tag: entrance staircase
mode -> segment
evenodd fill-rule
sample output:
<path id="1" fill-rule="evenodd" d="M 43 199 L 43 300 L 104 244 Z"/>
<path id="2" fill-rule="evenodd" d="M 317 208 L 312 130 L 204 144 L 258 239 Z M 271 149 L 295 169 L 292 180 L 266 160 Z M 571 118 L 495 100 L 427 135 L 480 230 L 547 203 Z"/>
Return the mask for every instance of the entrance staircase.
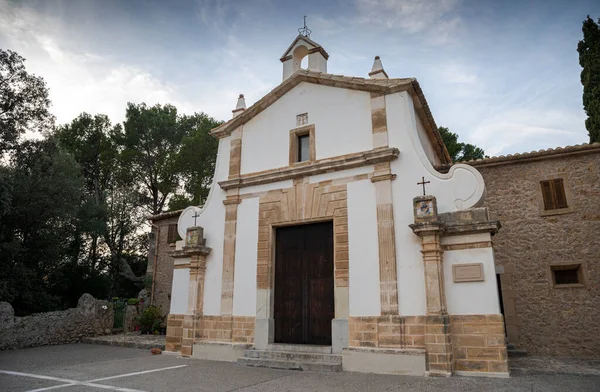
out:
<path id="1" fill-rule="evenodd" d="M 342 356 L 331 353 L 331 346 L 302 345 L 282 344 L 270 344 L 266 350 L 249 349 L 245 351 L 244 356 L 238 359 L 237 363 L 242 365 L 254 367 L 263 367 L 279 369 L 325 372 L 340 372 L 342 369 Z"/>

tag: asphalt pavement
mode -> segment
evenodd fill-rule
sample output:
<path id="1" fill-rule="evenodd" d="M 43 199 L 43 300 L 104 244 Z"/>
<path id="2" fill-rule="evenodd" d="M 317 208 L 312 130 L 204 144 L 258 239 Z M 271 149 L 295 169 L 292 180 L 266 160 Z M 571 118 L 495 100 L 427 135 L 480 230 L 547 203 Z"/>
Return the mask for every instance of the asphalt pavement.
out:
<path id="1" fill-rule="evenodd" d="M 451 392 L 466 391 L 557 392 L 600 391 L 600 375 L 545 374 L 519 374 L 507 379 L 475 377 L 432 378 L 351 373 L 319 373 L 244 367 L 233 363 L 217 362 L 182 358 L 172 355 L 151 355 L 148 350 L 84 344 L 72 344 L 0 352 L 0 391 L 49 391 L 68 392 L 112 390 L 125 392 L 156 391 L 213 391 L 217 392 L 234 391 L 340 391 L 344 392 L 363 391 L 438 391 Z"/>

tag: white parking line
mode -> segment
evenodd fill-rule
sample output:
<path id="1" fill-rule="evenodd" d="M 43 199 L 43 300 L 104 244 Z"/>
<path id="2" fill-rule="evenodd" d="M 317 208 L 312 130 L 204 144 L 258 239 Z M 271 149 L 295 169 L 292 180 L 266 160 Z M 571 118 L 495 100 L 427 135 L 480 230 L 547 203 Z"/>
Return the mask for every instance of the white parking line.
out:
<path id="1" fill-rule="evenodd" d="M 95 382 L 125 377 L 156 372 L 161 371 L 174 369 L 181 368 L 189 366 L 190 365 L 178 365 L 176 366 L 166 367 L 164 368 L 154 369 L 143 371 L 130 373 L 119 375 L 101 378 L 90 380 L 85 382 Z"/>
<path id="2" fill-rule="evenodd" d="M 123 392 L 144 392 L 144 391 L 133 389 L 107 385 L 101 384 L 97 384 L 96 382 L 101 381 L 132 376 L 180 368 L 189 366 L 187 365 L 179 365 L 174 366 L 143 371 L 112 376 L 85 381 L 80 381 L 49 376 L 4 370 L 0 370 L 0 373 L 5 374 L 24 377 L 28 377 L 65 383 L 62 385 L 58 385 L 26 391 L 29 392 L 37 392 L 68 387 L 76 385 L 80 385 Z"/>

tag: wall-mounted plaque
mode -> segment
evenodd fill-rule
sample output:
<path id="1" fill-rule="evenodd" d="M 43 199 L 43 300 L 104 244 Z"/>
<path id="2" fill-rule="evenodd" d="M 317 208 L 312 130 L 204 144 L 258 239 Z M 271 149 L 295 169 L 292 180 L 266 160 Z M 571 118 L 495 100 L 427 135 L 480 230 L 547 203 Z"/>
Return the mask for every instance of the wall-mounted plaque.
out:
<path id="1" fill-rule="evenodd" d="M 452 266 L 453 274 L 453 279 L 454 283 L 471 282 L 480 282 L 485 280 L 484 278 L 483 263 L 471 263 L 469 264 L 456 264 Z"/>

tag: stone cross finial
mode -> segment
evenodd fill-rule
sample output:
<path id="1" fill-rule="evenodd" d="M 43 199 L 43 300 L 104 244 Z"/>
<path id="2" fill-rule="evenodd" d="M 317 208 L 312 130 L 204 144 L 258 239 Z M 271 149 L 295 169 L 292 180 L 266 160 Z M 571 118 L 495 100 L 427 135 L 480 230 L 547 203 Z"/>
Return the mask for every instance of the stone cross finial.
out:
<path id="1" fill-rule="evenodd" d="M 193 216 L 192 214 L 192 216 L 194 219 L 194 227 L 197 226 L 197 219 L 200 215 L 196 210 Z"/>

